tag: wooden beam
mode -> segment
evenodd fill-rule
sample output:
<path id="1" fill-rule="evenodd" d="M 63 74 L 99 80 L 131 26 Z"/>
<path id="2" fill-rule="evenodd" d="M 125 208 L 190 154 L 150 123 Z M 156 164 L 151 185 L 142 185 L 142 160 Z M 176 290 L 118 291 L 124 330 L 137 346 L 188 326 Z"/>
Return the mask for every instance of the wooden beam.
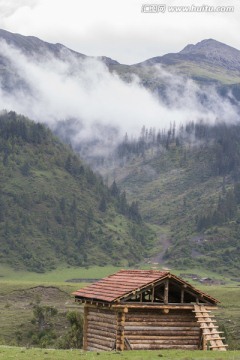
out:
<path id="1" fill-rule="evenodd" d="M 203 334 L 202 337 L 202 347 L 203 351 L 206 351 L 207 349 L 207 340 L 205 334 Z"/>
<path id="2" fill-rule="evenodd" d="M 181 291 L 181 303 L 184 303 L 184 288 L 182 288 Z"/>
<path id="3" fill-rule="evenodd" d="M 100 329 L 100 330 L 95 327 L 90 327 L 90 325 L 88 330 L 89 334 L 94 335 L 101 335 L 103 337 L 110 338 L 114 340 L 116 340 L 116 329 L 115 332 L 109 331 L 109 329 L 105 330 L 104 329 Z"/>
<path id="4" fill-rule="evenodd" d="M 88 316 L 89 310 L 88 306 L 85 305 L 84 308 L 84 319 L 83 336 L 83 348 L 86 352 L 87 351 L 88 345 L 87 337 L 88 333 Z"/>
<path id="5" fill-rule="evenodd" d="M 191 309 L 191 311 L 194 307 L 194 305 L 192 304 L 168 304 L 150 303 L 142 303 L 136 302 L 138 303 L 130 302 L 132 303 L 124 304 L 116 304 L 112 305 L 112 309 L 120 309 L 126 307 L 129 309 L 162 309 L 166 308 L 173 309 Z"/>
<path id="6" fill-rule="evenodd" d="M 165 326 L 163 325 L 162 327 L 161 325 L 157 326 L 149 326 L 140 324 L 140 325 L 135 326 L 127 325 L 125 327 L 125 331 L 146 331 L 155 333 L 157 331 L 183 331 L 185 332 L 193 330 L 199 331 L 199 327 L 197 326 L 176 326 L 168 324 Z"/>
<path id="7" fill-rule="evenodd" d="M 210 349 L 214 348 L 227 347 L 229 346 L 227 344 L 223 344 L 221 345 L 216 345 L 210 346 Z"/>
<path id="8" fill-rule="evenodd" d="M 147 286 L 145 285 L 136 289 L 129 294 L 119 297 L 119 300 L 124 301 L 126 301 L 133 296 L 135 292 L 139 294 L 140 292 L 144 292 L 152 288 L 152 286 L 156 287 L 157 286 L 164 283 L 166 279 L 169 279 L 169 274 L 168 274 L 160 280 L 157 280 L 153 282 Z"/>
<path id="9" fill-rule="evenodd" d="M 168 314 L 169 313 L 169 309 L 164 308 L 162 311 L 164 314 Z"/>
<path id="10" fill-rule="evenodd" d="M 170 335 L 172 336 L 166 335 L 138 335 L 128 335 L 128 339 L 132 341 L 132 342 L 144 340 L 166 340 L 193 340 L 196 342 L 197 342 L 199 338 L 198 334 L 194 335 L 190 335 L 185 333 L 184 335 Z"/>
<path id="11" fill-rule="evenodd" d="M 165 283 L 164 284 L 164 304 L 168 304 L 169 292 L 169 279 L 166 279 Z"/>
<path id="12" fill-rule="evenodd" d="M 129 338 L 133 337 L 131 336 L 136 336 L 140 338 L 143 336 L 149 336 L 147 337 L 158 336 L 164 336 L 168 335 L 168 337 L 175 336 L 176 334 L 176 330 L 170 330 L 166 331 L 165 329 L 161 330 L 151 330 L 151 332 L 150 334 L 149 330 L 142 331 L 144 330 L 138 331 L 140 330 L 134 331 L 136 330 L 129 330 L 125 331 L 125 336 Z M 187 331 L 187 336 L 196 336 L 198 339 L 199 335 L 199 328 L 195 328 Z M 186 331 L 185 329 L 183 330 L 178 330 L 177 333 L 180 336 L 186 337 Z"/>
<path id="13" fill-rule="evenodd" d="M 127 350 L 132 350 L 132 347 L 130 341 L 129 342 L 128 338 L 125 338 L 124 340 L 125 346 Z"/>
<path id="14" fill-rule="evenodd" d="M 215 306 L 216 306 L 216 301 L 218 302 L 220 301 L 218 301 L 207 294 L 200 292 L 190 284 L 186 284 L 183 280 L 182 283 L 183 287 L 187 290 L 188 293 L 195 297 L 197 297 L 198 296 L 200 300 L 205 301 L 205 304 L 209 304 Z M 171 283 L 175 283 L 173 284 L 181 288 L 181 281 L 180 281 L 174 277 L 175 276 L 171 274 Z M 206 299 L 207 297 L 208 299 L 208 300 Z M 195 292 L 196 290 L 196 294 Z"/>
<path id="15" fill-rule="evenodd" d="M 215 320 L 209 319 L 209 320 L 201 318 L 203 319 L 201 320 L 197 320 L 198 323 L 210 323 L 217 322 L 217 320 Z"/>
<path id="16" fill-rule="evenodd" d="M 90 335 L 88 338 L 88 342 L 90 343 L 90 342 L 95 345 L 99 345 L 104 346 L 109 350 L 111 349 L 113 344 L 115 340 L 113 339 L 109 339 L 102 337 L 98 337 L 94 335 Z"/>
<path id="17" fill-rule="evenodd" d="M 197 350 L 199 346 L 195 345 L 176 345 L 170 344 L 166 345 L 154 344 L 134 344 L 136 345 L 132 346 L 133 350 L 154 350 L 167 349 L 171 349 L 188 350 Z"/>
<path id="18" fill-rule="evenodd" d="M 124 349 L 125 340 L 124 331 L 125 320 L 126 314 L 128 311 L 128 309 L 126 307 L 122 309 L 118 312 L 117 319 L 117 331 L 116 346 L 116 350 L 118 350 L 123 351 Z"/>

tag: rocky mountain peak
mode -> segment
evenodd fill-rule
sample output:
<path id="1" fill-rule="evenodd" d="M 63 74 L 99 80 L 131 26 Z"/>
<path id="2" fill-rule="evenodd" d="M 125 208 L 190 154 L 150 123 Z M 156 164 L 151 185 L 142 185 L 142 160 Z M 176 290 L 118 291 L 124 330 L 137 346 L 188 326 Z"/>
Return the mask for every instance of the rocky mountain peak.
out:
<path id="1" fill-rule="evenodd" d="M 189 44 L 181 51 L 179 52 L 182 54 L 197 52 L 202 52 L 206 51 L 210 49 L 222 49 L 222 47 L 227 47 L 231 48 L 231 47 L 213 39 L 207 39 L 203 40 L 194 45 L 195 44 Z"/>
<path id="2" fill-rule="evenodd" d="M 217 66 L 223 66 L 229 69 L 233 69 L 239 70 L 240 66 L 240 51 L 232 47 L 220 42 L 213 39 L 206 39 L 200 42 L 195 45 L 191 44 L 188 45 L 181 51 L 178 53 L 186 57 L 190 57 L 192 61 L 194 55 L 198 59 L 202 58 L 204 60 L 208 62 Z"/>

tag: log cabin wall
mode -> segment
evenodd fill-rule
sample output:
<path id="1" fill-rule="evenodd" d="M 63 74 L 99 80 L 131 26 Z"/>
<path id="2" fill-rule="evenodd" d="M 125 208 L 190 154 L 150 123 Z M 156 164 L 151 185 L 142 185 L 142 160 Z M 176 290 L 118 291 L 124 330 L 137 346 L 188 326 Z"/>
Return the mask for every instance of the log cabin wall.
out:
<path id="1" fill-rule="evenodd" d="M 117 315 L 115 311 L 100 309 L 96 307 L 91 307 L 85 306 L 84 311 L 84 350 L 101 350 L 108 351 L 114 349 L 116 345 L 117 323 Z"/>
<path id="2" fill-rule="evenodd" d="M 170 310 L 169 313 L 165 314 L 160 310 L 148 309 L 150 310 L 142 309 L 129 309 L 128 313 L 125 314 L 125 324 L 124 328 L 125 344 L 125 349 L 131 349 L 136 350 L 144 349 L 148 350 L 157 349 L 190 349 L 192 350 L 200 348 L 200 327 L 195 318 L 194 313 L 190 310 Z"/>

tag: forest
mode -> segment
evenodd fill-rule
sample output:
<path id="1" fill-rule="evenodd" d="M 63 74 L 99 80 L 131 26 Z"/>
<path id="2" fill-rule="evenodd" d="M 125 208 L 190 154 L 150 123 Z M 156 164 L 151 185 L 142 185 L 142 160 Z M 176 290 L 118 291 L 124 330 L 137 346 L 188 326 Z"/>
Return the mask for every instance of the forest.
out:
<path id="1" fill-rule="evenodd" d="M 126 198 L 125 193 L 120 191 L 114 180 L 110 188 L 103 184 L 102 178 L 91 170 L 69 146 L 65 145 L 47 128 L 43 124 L 35 123 L 13 112 L 3 112 L 0 117 L 0 228 L 1 244 L 0 255 L 1 261 L 9 264 L 15 268 L 24 267 L 32 271 L 43 272 L 47 269 L 55 268 L 61 261 L 70 265 L 87 266 L 94 264 L 103 265 L 109 263 L 130 264 L 140 260 L 147 252 L 147 244 L 151 244 L 154 239 L 154 233 L 142 220 L 136 201 L 129 203 Z"/>
<path id="2" fill-rule="evenodd" d="M 143 220 L 158 226 L 161 235 L 162 229 L 167 229 L 169 245 L 162 255 L 164 260 L 170 265 L 185 266 L 203 265 L 208 268 L 220 271 L 234 271 L 235 266 L 239 267 L 239 260 L 240 200 L 240 125 L 236 123 L 228 124 L 223 122 L 207 123 L 203 121 L 198 121 L 176 126 L 173 122 L 168 129 L 159 129 L 143 127 L 138 137 L 133 137 L 127 134 L 118 145 L 114 154 L 111 158 L 105 160 L 105 165 L 98 167 L 103 174 L 107 167 L 113 167 L 112 176 L 115 176 L 120 187 L 124 188 L 130 201 L 138 199 L 138 205 L 141 211 Z"/>

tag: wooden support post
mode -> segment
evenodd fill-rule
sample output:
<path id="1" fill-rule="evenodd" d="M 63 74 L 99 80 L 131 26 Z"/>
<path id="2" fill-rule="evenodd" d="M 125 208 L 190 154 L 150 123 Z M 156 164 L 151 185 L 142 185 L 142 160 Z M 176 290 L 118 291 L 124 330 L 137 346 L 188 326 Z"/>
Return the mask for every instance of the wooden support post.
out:
<path id="1" fill-rule="evenodd" d="M 202 336 L 202 348 L 205 352 L 207 349 L 207 339 L 205 334 L 203 331 Z"/>
<path id="2" fill-rule="evenodd" d="M 167 279 L 164 284 L 164 304 L 168 304 L 169 287 L 169 279 Z"/>
<path id="3" fill-rule="evenodd" d="M 181 292 L 181 303 L 184 303 L 184 290 L 182 287 Z"/>
<path id="4" fill-rule="evenodd" d="M 152 287 L 152 297 L 151 302 L 154 302 L 155 293 L 155 289 L 156 288 Z"/>
<path id="5" fill-rule="evenodd" d="M 84 308 L 84 319 L 83 336 L 83 348 L 86 352 L 87 351 L 88 345 L 88 340 L 87 342 L 88 336 L 88 319 L 89 309 L 87 305 L 85 305 Z"/>
<path id="6" fill-rule="evenodd" d="M 121 310 L 123 311 L 118 312 L 117 331 L 116 348 L 118 350 L 123 351 L 124 349 L 125 340 L 124 331 L 125 319 L 125 315 L 128 311 L 127 307 Z"/>

